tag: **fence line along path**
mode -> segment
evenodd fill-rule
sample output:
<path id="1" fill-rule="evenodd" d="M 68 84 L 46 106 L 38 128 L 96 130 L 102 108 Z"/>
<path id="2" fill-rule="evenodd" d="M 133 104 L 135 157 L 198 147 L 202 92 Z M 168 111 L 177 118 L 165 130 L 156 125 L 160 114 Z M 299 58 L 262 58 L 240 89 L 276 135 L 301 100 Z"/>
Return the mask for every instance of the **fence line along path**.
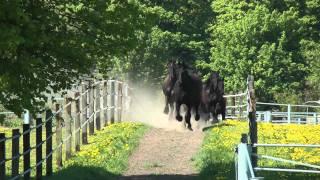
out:
<path id="1" fill-rule="evenodd" d="M 129 95 L 130 89 L 127 83 L 115 80 L 91 80 L 93 81 L 82 82 L 81 85 L 74 90 L 70 90 L 64 98 L 56 98 L 56 102 L 52 104 L 53 108 L 31 116 L 27 111 L 24 115 L 24 120 L 23 129 L 12 129 L 11 137 L 4 133 L 0 133 L 0 180 L 8 178 L 13 180 L 23 178 L 27 180 L 34 174 L 36 179 L 41 179 L 44 171 L 47 176 L 51 176 L 54 168 L 62 168 L 64 160 L 70 159 L 72 153 L 80 150 L 82 145 L 88 143 L 88 135 L 92 135 L 95 131 L 100 129 L 110 123 L 121 122 L 128 111 L 129 107 Z M 36 123 L 30 124 L 33 120 Z M 36 117 L 34 120 L 30 117 Z"/>
<path id="2" fill-rule="evenodd" d="M 256 177 L 255 171 L 265 171 L 286 172 L 290 172 L 311 173 L 320 174 L 320 166 L 313 164 L 280 158 L 281 157 L 274 157 L 258 153 L 258 147 L 262 147 L 266 148 L 271 147 L 276 148 L 283 147 L 281 148 L 288 147 L 311 148 L 319 148 L 320 144 L 258 144 L 258 134 L 256 114 L 256 105 L 268 105 L 287 106 L 287 104 L 264 103 L 255 101 L 254 81 L 253 76 L 249 76 L 247 86 L 248 86 L 247 103 L 247 107 L 249 126 L 249 130 L 248 134 L 242 134 L 241 143 L 237 147 L 236 154 L 237 152 L 236 168 L 236 172 L 235 176 L 237 180 L 262 179 L 264 177 Z M 289 169 L 284 168 L 268 167 L 258 167 L 258 159 L 266 159 L 275 161 L 279 162 L 288 163 L 294 165 L 298 165 L 298 167 Z M 291 117 L 291 105 L 288 106 L 288 123 L 290 123 Z M 312 107 L 306 105 L 292 105 L 296 107 Z M 314 108 L 318 108 L 318 106 L 311 106 Z M 315 123 L 317 123 L 317 118 L 315 118 Z"/>

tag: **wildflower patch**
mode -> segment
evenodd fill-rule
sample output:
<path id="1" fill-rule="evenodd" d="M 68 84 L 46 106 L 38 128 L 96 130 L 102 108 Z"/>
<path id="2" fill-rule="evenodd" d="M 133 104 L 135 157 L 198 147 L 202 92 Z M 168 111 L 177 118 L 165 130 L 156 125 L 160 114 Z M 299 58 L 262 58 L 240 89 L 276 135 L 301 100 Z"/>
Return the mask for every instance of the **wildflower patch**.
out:
<path id="1" fill-rule="evenodd" d="M 200 169 L 203 179 L 215 177 L 217 179 L 234 179 L 235 175 L 234 166 L 235 153 L 234 152 L 235 147 L 239 144 L 241 135 L 243 133 L 248 133 L 248 122 L 244 121 L 229 120 L 207 131 L 206 137 L 201 149 L 196 158 L 196 166 Z M 292 143 L 301 144 L 320 144 L 320 125 L 314 125 L 282 124 L 258 123 L 258 143 L 267 143 L 294 144 Z M 320 165 L 320 148 L 303 148 L 297 147 L 293 148 L 283 147 L 279 148 L 273 147 L 258 147 L 258 154 L 266 155 L 303 162 Z M 311 175 L 299 173 L 293 173 L 264 172 L 261 175 L 268 179 L 268 178 L 293 179 L 308 179 L 316 177 L 318 175 Z M 259 161 L 259 166 L 267 167 L 298 168 L 302 168 L 286 163 L 281 163 L 270 160 L 263 159 Z"/>
<path id="2" fill-rule="evenodd" d="M 104 179 L 119 175 L 125 170 L 126 170 L 128 158 L 132 151 L 138 144 L 140 138 L 148 128 L 144 125 L 140 123 L 134 123 L 124 122 L 110 125 L 97 132 L 94 136 L 89 136 L 89 144 L 81 147 L 81 151 L 75 154 L 71 159 L 67 161 L 64 168 L 59 172 L 52 178 L 62 177 L 65 179 L 76 179 L 80 178 L 85 179 L 86 176 L 91 177 L 100 178 Z M 77 171 L 77 173 L 73 172 Z"/>

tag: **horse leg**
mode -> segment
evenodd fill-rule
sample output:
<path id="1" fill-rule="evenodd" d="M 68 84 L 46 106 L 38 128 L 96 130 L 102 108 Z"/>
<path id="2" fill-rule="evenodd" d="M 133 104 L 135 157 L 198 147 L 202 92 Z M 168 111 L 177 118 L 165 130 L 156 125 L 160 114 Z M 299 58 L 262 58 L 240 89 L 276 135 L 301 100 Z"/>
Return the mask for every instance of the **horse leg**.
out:
<path id="1" fill-rule="evenodd" d="M 174 105 L 171 101 L 171 103 L 169 103 L 170 108 L 169 115 L 169 120 L 171 120 L 174 112 Z"/>
<path id="2" fill-rule="evenodd" d="M 187 128 L 192 131 L 191 123 L 190 119 L 191 121 L 191 106 L 190 105 L 186 106 L 188 107 L 188 109 L 185 116 L 185 120 L 187 124 Z"/>
<path id="3" fill-rule="evenodd" d="M 183 118 L 180 113 L 180 109 L 181 103 L 176 102 L 175 106 L 176 104 L 176 119 L 181 122 L 183 119 Z"/>
<path id="4" fill-rule="evenodd" d="M 222 120 L 225 120 L 226 112 L 226 105 L 224 100 L 224 103 L 222 105 L 222 110 L 221 114 L 222 116 Z"/>
<path id="5" fill-rule="evenodd" d="M 207 123 L 210 119 L 210 111 L 208 106 L 206 105 L 201 106 L 203 107 L 204 119 Z"/>
<path id="6" fill-rule="evenodd" d="M 218 116 L 215 110 L 215 106 L 212 106 L 211 108 L 211 112 L 213 120 L 211 121 L 216 122 L 218 122 L 218 117 L 216 116 Z"/>
<path id="7" fill-rule="evenodd" d="M 195 108 L 195 119 L 197 122 L 200 118 L 199 109 L 199 105 L 196 105 Z"/>
<path id="8" fill-rule="evenodd" d="M 168 104 L 169 98 L 166 94 L 165 97 L 165 104 L 164 113 L 167 114 L 169 113 L 169 109 Z"/>
<path id="9" fill-rule="evenodd" d="M 224 112 L 221 113 L 222 119 L 222 120 L 226 120 L 226 113 Z"/>
<path id="10" fill-rule="evenodd" d="M 222 114 L 222 120 L 225 120 L 225 111 L 222 111 L 221 116 Z"/>

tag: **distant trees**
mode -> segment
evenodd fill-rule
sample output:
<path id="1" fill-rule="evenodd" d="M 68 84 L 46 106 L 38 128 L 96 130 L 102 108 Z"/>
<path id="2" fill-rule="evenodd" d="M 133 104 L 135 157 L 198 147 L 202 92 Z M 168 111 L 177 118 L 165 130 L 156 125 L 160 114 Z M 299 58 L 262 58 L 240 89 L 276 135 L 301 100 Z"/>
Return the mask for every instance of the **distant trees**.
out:
<path id="1" fill-rule="evenodd" d="M 254 74 L 256 81 L 256 89 L 259 97 L 267 101 L 296 102 L 308 99 L 318 99 L 320 92 L 320 55 L 320 44 L 319 40 L 320 32 L 320 2 L 316 0 L 305 0 L 297 1 L 283 0 L 271 1 L 267 0 L 257 1 L 238 0 L 234 1 L 214 0 L 128 0 L 121 1 L 105 0 L 80 0 L 62 1 L 56 0 L 46 1 L 32 0 L 28 1 L 16 0 L 0 1 L 0 101 L 5 107 L 18 113 L 24 108 L 31 110 L 35 107 L 42 107 L 46 99 L 44 92 L 52 90 L 57 91 L 67 88 L 81 76 L 85 74 L 90 75 L 92 70 L 96 68 L 108 76 L 117 76 L 127 74 L 131 80 L 156 86 L 162 81 L 167 62 L 172 59 L 180 59 L 195 65 L 205 78 L 213 70 L 219 71 L 225 78 L 227 91 L 236 91 L 244 87 L 244 83 L 248 74 Z"/>
<path id="2" fill-rule="evenodd" d="M 132 79 L 144 82 L 149 85 L 157 85 L 162 81 L 167 62 L 173 59 L 180 59 L 186 61 L 193 65 L 195 61 L 208 61 L 210 53 L 210 34 L 207 30 L 208 26 L 213 20 L 213 13 L 210 6 L 211 2 L 208 0 L 164 0 L 148 0 L 148 5 L 159 8 L 159 15 L 152 28 L 151 31 L 142 33 L 140 37 L 140 42 L 134 50 L 130 52 L 126 58 L 128 65 L 127 69 Z"/>
<path id="3" fill-rule="evenodd" d="M 217 15 L 214 22 L 210 28 L 211 34 L 211 60 L 209 63 L 205 62 L 199 62 L 198 66 L 202 69 L 218 70 L 225 77 L 226 83 L 226 89 L 230 91 L 237 91 L 239 87 L 244 88 L 244 83 L 248 74 L 254 74 L 258 97 L 263 100 L 276 100 L 284 102 L 293 101 L 301 101 L 305 96 L 303 92 L 307 86 L 317 85 L 319 69 L 319 56 L 317 57 L 319 50 L 319 7 L 320 3 L 316 1 L 288 1 L 284 0 L 276 1 L 232 1 L 214 0 L 212 3 L 213 10 Z M 292 96 L 299 97 L 294 99 Z"/>

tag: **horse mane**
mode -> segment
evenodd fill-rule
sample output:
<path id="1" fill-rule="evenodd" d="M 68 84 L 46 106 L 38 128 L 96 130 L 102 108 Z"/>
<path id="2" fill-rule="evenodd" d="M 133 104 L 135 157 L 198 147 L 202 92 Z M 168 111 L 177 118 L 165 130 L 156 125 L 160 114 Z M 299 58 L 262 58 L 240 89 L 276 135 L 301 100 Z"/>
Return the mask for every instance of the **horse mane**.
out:
<path id="1" fill-rule="evenodd" d="M 176 71 L 175 73 L 176 69 L 176 61 L 175 60 L 171 60 L 171 62 L 169 62 L 167 66 L 168 66 L 168 71 L 169 79 L 174 80 L 176 76 Z"/>

